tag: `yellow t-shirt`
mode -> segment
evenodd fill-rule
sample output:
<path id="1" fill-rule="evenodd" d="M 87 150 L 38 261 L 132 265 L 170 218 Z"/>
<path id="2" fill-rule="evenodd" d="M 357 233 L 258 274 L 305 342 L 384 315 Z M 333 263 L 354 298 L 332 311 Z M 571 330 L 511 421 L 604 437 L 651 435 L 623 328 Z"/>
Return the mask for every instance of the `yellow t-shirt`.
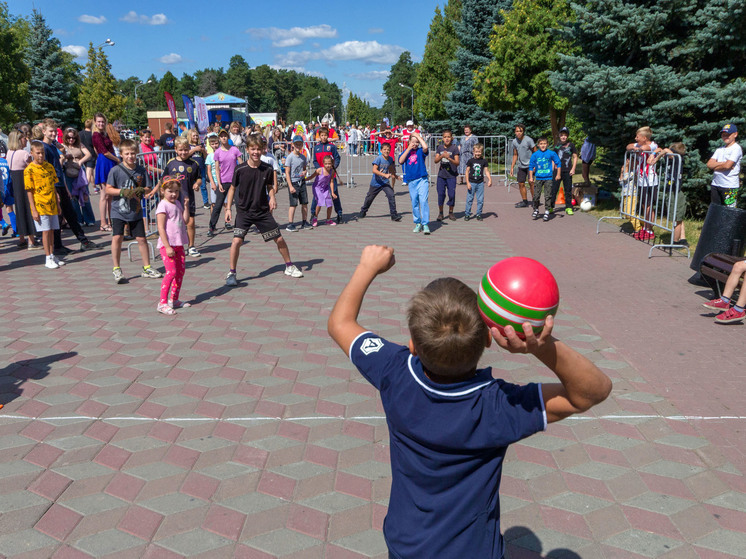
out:
<path id="1" fill-rule="evenodd" d="M 29 191 L 33 191 L 36 210 L 41 215 L 56 215 L 59 213 L 55 188 L 58 179 L 54 167 L 46 161 L 40 165 L 32 162 L 24 169 L 24 178 L 25 190 Z"/>

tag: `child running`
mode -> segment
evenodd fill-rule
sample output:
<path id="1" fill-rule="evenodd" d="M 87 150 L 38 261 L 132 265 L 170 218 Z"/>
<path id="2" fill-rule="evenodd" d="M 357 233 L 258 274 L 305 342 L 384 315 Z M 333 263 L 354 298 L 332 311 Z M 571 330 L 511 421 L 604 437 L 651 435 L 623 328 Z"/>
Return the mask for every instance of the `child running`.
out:
<path id="1" fill-rule="evenodd" d="M 547 424 L 590 409 L 605 399 L 611 391 L 611 381 L 592 362 L 552 336 L 553 316 L 548 316 L 540 336 L 535 335 L 529 322 L 522 325 L 525 340 L 521 340 L 511 326 L 505 327 L 505 337 L 495 328 L 489 331 L 479 312 L 476 292 L 455 278 L 437 278 L 413 296 L 407 313 L 410 339 L 404 346 L 385 339 L 359 325 L 358 317 L 366 291 L 377 276 L 386 272 L 395 264 L 393 248 L 382 246 L 366 246 L 353 275 L 339 297 L 328 319 L 328 332 L 368 382 L 380 392 L 389 431 L 392 478 L 388 511 L 382 527 L 390 558 L 503 558 L 504 544 L 500 529 L 499 489 L 505 454 L 509 445 L 547 428 Z M 493 377 L 491 367 L 478 368 L 480 357 L 493 340 L 509 353 L 531 353 L 557 377 L 558 382 L 514 384 Z"/>
<path id="2" fill-rule="evenodd" d="M 318 216 L 323 205 L 327 208 L 327 219 L 326 224 L 330 226 L 336 226 L 336 222 L 331 219 L 331 215 L 333 202 L 337 197 L 335 190 L 335 183 L 334 179 L 336 172 L 334 168 L 334 161 L 331 155 L 326 155 L 323 159 L 323 167 L 314 170 L 308 178 L 314 178 L 313 189 L 314 195 L 317 205 L 312 221 L 312 227 L 317 227 L 318 223 Z"/>
<path id="3" fill-rule="evenodd" d="M 226 220 L 231 221 L 231 205 L 236 195 L 236 225 L 233 231 L 234 235 L 230 250 L 230 268 L 225 281 L 226 286 L 234 287 L 238 285 L 236 275 L 238 259 L 241 247 L 250 227 L 255 224 L 265 242 L 274 241 L 285 263 L 285 275 L 295 278 L 303 277 L 303 274 L 291 261 L 288 247 L 280 232 L 279 227 L 272 215 L 277 206 L 273 184 L 273 170 L 271 166 L 261 161 L 262 137 L 257 134 L 250 134 L 247 139 L 248 161 L 236 168 L 227 196 Z"/>
<path id="4" fill-rule="evenodd" d="M 160 187 L 159 191 L 161 198 L 156 210 L 159 239 L 157 245 L 166 269 L 166 273 L 162 280 L 159 303 L 157 307 L 158 312 L 168 315 L 176 314 L 174 309 L 190 307 L 190 303 L 180 302 L 179 297 L 185 271 L 185 256 L 184 245 L 188 238 L 186 226 L 189 220 L 189 215 L 184 210 L 184 206 L 179 200 L 181 189 L 181 182 L 178 178 L 166 177 Z"/>
<path id="5" fill-rule="evenodd" d="M 366 217 L 368 211 L 372 203 L 380 192 L 384 192 L 388 200 L 391 218 L 391 220 L 397 222 L 401 220 L 402 216 L 397 213 L 395 197 L 393 187 L 397 177 L 395 173 L 395 164 L 393 159 L 390 155 L 392 147 L 388 144 L 381 144 L 381 155 L 377 156 L 373 163 L 373 175 L 371 179 L 369 190 L 359 214 L 360 219 Z"/>
<path id="6" fill-rule="evenodd" d="M 492 181 L 488 161 L 483 157 L 484 151 L 484 144 L 477 143 L 472 146 L 473 157 L 468 160 L 465 169 L 467 192 L 464 221 L 469 221 L 471 218 L 471 210 L 474 198 L 476 197 L 477 205 L 475 218 L 479 221 L 482 221 L 482 213 L 484 197 L 484 192 L 485 176 L 488 188 L 492 186 Z"/>

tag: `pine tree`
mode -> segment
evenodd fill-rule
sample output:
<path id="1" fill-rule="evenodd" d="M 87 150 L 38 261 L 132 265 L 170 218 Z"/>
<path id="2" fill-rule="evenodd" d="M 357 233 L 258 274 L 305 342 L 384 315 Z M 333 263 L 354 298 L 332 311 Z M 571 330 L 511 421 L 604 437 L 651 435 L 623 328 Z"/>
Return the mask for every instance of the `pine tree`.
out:
<path id="1" fill-rule="evenodd" d="M 111 72 L 111 68 L 106 55 L 101 47 L 94 49 L 93 44 L 89 42 L 88 59 L 85 69 L 85 77 L 81 86 L 78 98 L 80 104 L 82 119 L 93 118 L 95 113 L 100 112 L 104 114 L 110 122 L 122 118 L 127 100 L 116 92 L 116 81 Z"/>
<path id="2" fill-rule="evenodd" d="M 65 70 L 66 62 L 58 39 L 52 36 L 52 30 L 48 27 L 44 18 L 38 10 L 34 9 L 31 18 L 31 30 L 28 47 L 26 51 L 26 63 L 31 72 L 29 91 L 31 98 L 31 107 L 37 118 L 53 118 L 61 125 L 72 123 L 75 113 L 75 107 L 69 95 L 72 87 Z"/>
<path id="3" fill-rule="evenodd" d="M 167 92 L 173 96 L 177 112 L 184 109 L 183 101 L 179 93 L 179 80 L 169 71 L 167 71 L 158 83 L 158 103 L 162 110 L 167 110 L 167 105 L 164 93 Z"/>
<path id="4" fill-rule="evenodd" d="M 430 126 L 443 127 L 436 122 L 447 118 L 444 101 L 455 85 L 456 78 L 451 69 L 449 62 L 454 61 L 459 43 L 455 28 L 456 23 L 460 21 L 462 6 L 461 0 L 449 0 L 441 14 L 440 8 L 436 6 L 435 13 L 428 34 L 422 61 L 418 68 L 416 81 L 414 87 L 416 93 L 415 100 L 415 113 L 422 116 L 423 124 Z"/>
<path id="5" fill-rule="evenodd" d="M 552 136 L 557 140 L 559 129 L 565 125 L 568 100 L 556 92 L 549 82 L 549 71 L 557 69 L 559 61 L 558 53 L 573 54 L 572 44 L 562 38 L 555 32 L 570 19 L 571 11 L 567 0 L 516 0 L 511 10 L 503 13 L 504 23 L 496 27 L 489 45 L 493 57 L 489 64 L 477 73 L 474 80 L 474 97 L 481 106 L 490 110 L 512 110 L 531 108 L 550 117 Z"/>
<path id="6" fill-rule="evenodd" d="M 30 105 L 28 101 L 28 82 L 30 75 L 28 68 L 23 61 L 22 50 L 22 42 L 12 22 L 8 11 L 7 4 L 0 2 L 0 44 L 4 46 L 0 51 L 0 127 L 7 130 L 20 119 L 27 118 L 30 112 Z"/>
<path id="7" fill-rule="evenodd" d="M 462 0 L 461 20 L 455 25 L 460 45 L 456 52 L 456 60 L 450 64 L 457 81 L 445 104 L 451 127 L 460 128 L 467 124 L 471 125 L 476 134 L 494 134 L 504 127 L 504 122 L 509 116 L 489 112 L 478 106 L 473 94 L 474 86 L 473 82 L 474 72 L 480 70 L 490 62 L 489 53 L 489 41 L 494 26 L 502 23 L 501 9 L 508 10 L 513 0 Z"/>
<path id="8" fill-rule="evenodd" d="M 569 99 L 574 112 L 597 143 L 608 150 L 605 170 L 609 185 L 613 185 L 623 158 L 624 146 L 634 138 L 636 128 L 647 125 L 652 127 L 655 141 L 662 147 L 676 141 L 683 141 L 689 151 L 683 167 L 687 177 L 683 188 L 690 191 L 689 202 L 694 214 L 703 214 L 709 195 L 706 189 L 713 175 L 703 165 L 719 142 L 718 130 L 728 120 L 742 126 L 746 112 L 746 81 L 742 75 L 746 63 L 746 4 L 740 0 L 673 0 L 654 5 L 638 0 L 590 0 L 573 6 L 576 22 L 566 27 L 567 37 L 580 47 L 580 54 L 560 56 L 560 68 L 549 77 L 557 91 Z"/>

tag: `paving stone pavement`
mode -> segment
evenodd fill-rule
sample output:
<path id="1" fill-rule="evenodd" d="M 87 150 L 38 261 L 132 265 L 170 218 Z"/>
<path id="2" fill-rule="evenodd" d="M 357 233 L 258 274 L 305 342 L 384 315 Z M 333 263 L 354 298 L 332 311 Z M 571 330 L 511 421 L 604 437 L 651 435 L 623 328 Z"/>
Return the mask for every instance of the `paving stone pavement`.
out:
<path id="1" fill-rule="evenodd" d="M 366 244 L 383 243 L 396 247 L 397 265 L 373 284 L 360 315 L 361 323 L 395 341 L 406 342 L 405 306 L 412 293 L 436 276 L 453 275 L 475 286 L 490 263 L 518 253 L 543 260 L 556 274 L 563 295 L 555 333 L 599 365 L 615 381 L 612 397 L 589 413 L 561 422 L 509 449 L 502 482 L 502 523 L 510 558 L 746 558 L 746 492 L 743 399 L 746 377 L 733 349 L 743 342 L 743 326 L 718 327 L 698 308 L 705 293 L 685 283 L 689 264 L 682 256 L 647 258 L 647 248 L 606 224 L 598 236 L 589 215 L 559 216 L 548 223 L 532 222 L 529 211 L 513 209 L 518 195 L 499 185 L 487 191 L 485 221 L 436 223 L 431 236 L 413 235 L 407 194 L 396 196 L 404 221 L 390 223 L 384 199 L 377 200 L 367 218 L 340 226 L 285 234 L 294 260 L 307 275 L 298 281 L 284 276 L 276 248 L 250 233 L 239 263 L 239 288 L 224 288 L 229 233 L 207 240 L 205 210 L 198 214 L 200 259 L 188 259 L 183 298 L 195 304 L 171 318 L 155 313 L 160 281 L 138 278 L 138 262 L 123 264 L 129 284 L 114 285 L 107 251 L 71 254 L 66 267 L 52 272 L 42 267 L 43 255 L 17 251 L 9 239 L 0 240 L 0 268 L 5 297 L 0 309 L 0 480 L 0 556 L 31 558 L 134 557 L 387 558 L 381 530 L 390 486 L 387 431 L 380 400 L 326 334 L 325 319 Z M 483 359 L 510 381 L 552 381 L 552 375 L 531 358 L 492 350 Z M 359 208 L 367 187 L 341 190 L 346 212 Z M 288 196 L 281 190 L 276 217 L 284 224 Z"/>

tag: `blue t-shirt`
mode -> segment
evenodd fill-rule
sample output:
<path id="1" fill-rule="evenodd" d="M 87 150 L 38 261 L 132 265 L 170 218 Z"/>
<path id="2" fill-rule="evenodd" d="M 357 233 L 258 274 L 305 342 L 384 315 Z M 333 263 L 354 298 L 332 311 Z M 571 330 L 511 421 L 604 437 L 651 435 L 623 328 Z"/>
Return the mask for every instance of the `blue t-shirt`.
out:
<path id="1" fill-rule="evenodd" d="M 548 149 L 544 151 L 538 150 L 531 155 L 529 166 L 529 171 L 534 171 L 536 180 L 551 180 L 556 172 L 556 168 L 559 168 L 561 164 L 559 157 L 555 151 L 554 151 Z"/>
<path id="2" fill-rule="evenodd" d="M 354 340 L 349 351 L 350 359 L 366 379 L 380 391 L 389 430 L 392 479 L 389 506 L 383 529 L 386 542 L 393 557 L 499 558 L 503 556 L 503 541 L 500 533 L 498 492 L 503 461 L 508 445 L 546 428 L 546 418 L 540 384 L 520 386 L 493 378 L 491 368 L 480 369 L 470 380 L 452 384 L 436 384 L 424 374 L 419 358 L 412 355 L 407 347 L 392 343 L 367 331 Z"/>
<path id="3" fill-rule="evenodd" d="M 10 170 L 9 165 L 6 159 L 0 156 L 0 185 L 2 188 L 0 192 L 0 201 L 6 199 L 6 193 L 8 193 L 10 182 Z"/>
<path id="4" fill-rule="evenodd" d="M 390 155 L 387 159 L 382 155 L 378 155 L 373 162 L 372 165 L 377 166 L 379 172 L 386 173 L 390 173 L 391 167 L 395 165 L 393 158 Z M 390 185 L 389 179 L 373 174 L 370 184 L 373 187 L 380 187 L 386 185 Z"/>
<path id="5" fill-rule="evenodd" d="M 403 182 L 410 182 L 422 178 L 428 178 L 428 173 L 425 159 L 428 153 L 424 153 L 422 148 L 419 147 L 415 150 L 410 151 L 403 164 L 404 173 Z"/>

